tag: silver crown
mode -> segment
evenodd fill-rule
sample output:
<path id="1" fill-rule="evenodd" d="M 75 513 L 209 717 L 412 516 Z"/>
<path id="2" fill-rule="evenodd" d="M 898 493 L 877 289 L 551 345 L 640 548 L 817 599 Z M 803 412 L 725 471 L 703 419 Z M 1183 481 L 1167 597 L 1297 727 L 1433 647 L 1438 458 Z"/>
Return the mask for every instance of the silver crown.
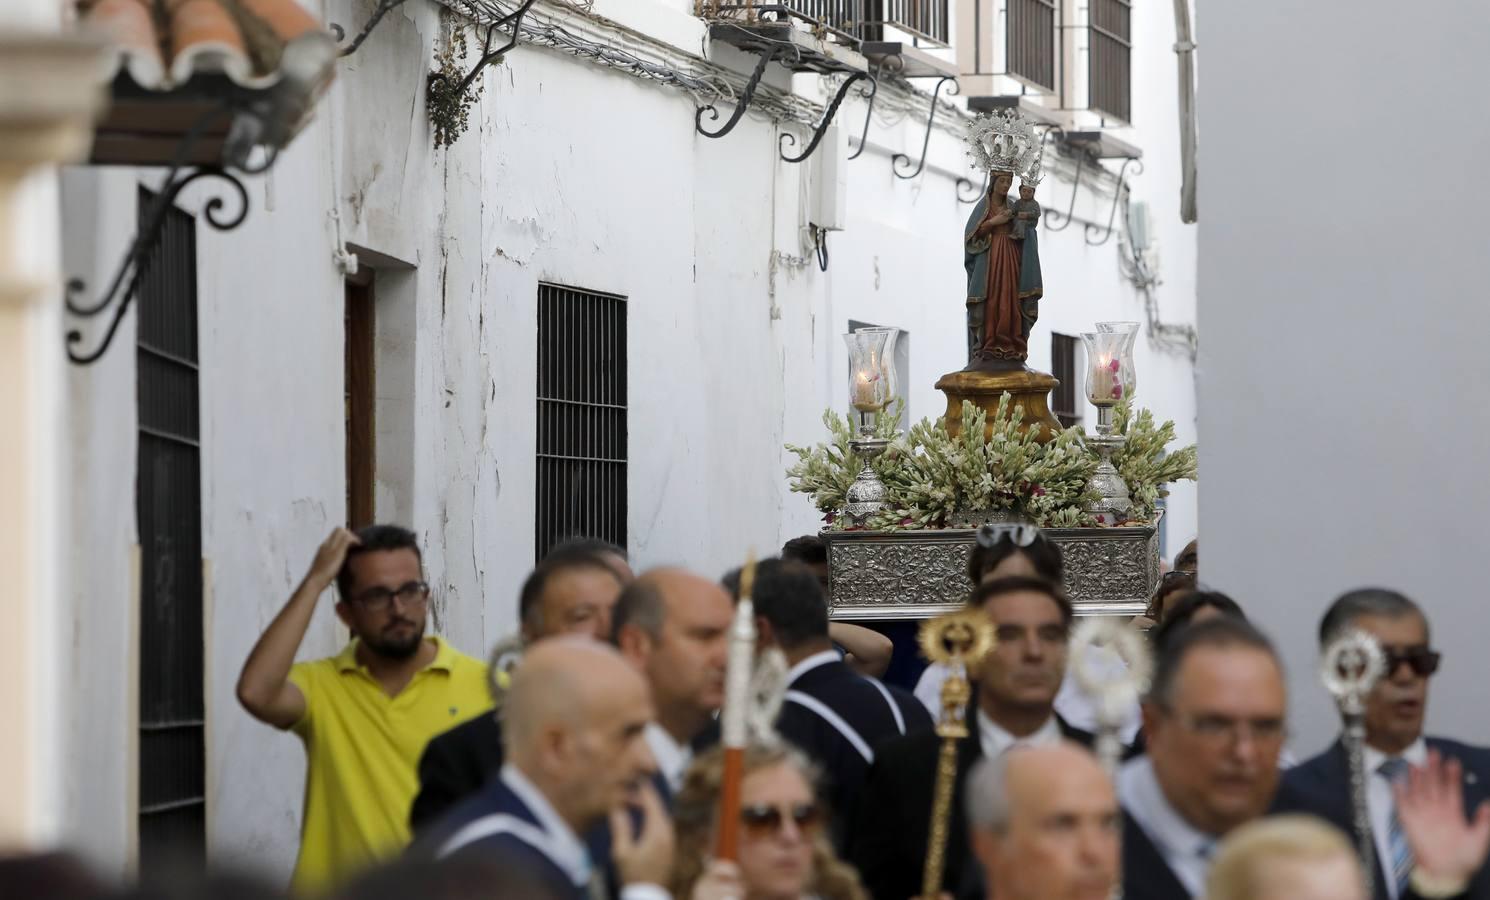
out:
<path id="1" fill-rule="evenodd" d="M 1028 180 L 1032 173 L 1036 182 L 1040 178 L 1041 142 L 1032 125 L 1019 110 L 1010 108 L 979 116 L 969 126 L 966 138 L 975 166 L 985 171 L 1015 173 Z"/>

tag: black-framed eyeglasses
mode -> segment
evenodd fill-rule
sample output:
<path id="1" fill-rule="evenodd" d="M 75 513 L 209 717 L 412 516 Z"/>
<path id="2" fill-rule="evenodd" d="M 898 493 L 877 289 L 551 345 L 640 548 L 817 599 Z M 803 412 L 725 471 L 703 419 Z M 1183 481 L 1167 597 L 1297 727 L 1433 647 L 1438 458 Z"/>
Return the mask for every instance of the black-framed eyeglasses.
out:
<path id="1" fill-rule="evenodd" d="M 1406 648 L 1384 647 L 1385 675 L 1389 677 L 1396 672 L 1397 668 L 1405 662 L 1413 673 L 1421 677 L 1429 677 L 1437 671 L 1442 659 L 1442 654 L 1427 647 L 1419 646 Z"/>
<path id="2" fill-rule="evenodd" d="M 750 837 L 760 838 L 779 832 L 787 818 L 791 819 L 798 831 L 805 836 L 815 833 L 821 822 L 822 814 L 821 809 L 815 802 L 795 805 L 785 809 L 773 805 L 763 804 L 742 807 L 740 817 L 743 828 Z"/>
<path id="3" fill-rule="evenodd" d="M 976 536 L 977 543 L 986 549 L 992 549 L 1007 537 L 1017 547 L 1030 547 L 1040 536 L 1040 529 L 1036 526 L 1026 523 L 988 523 L 979 527 Z"/>
<path id="4" fill-rule="evenodd" d="M 411 581 L 394 590 L 383 588 L 371 588 L 358 595 L 355 599 L 358 605 L 369 612 L 380 612 L 388 608 L 395 599 L 401 601 L 404 606 L 416 606 L 424 604 L 430 596 L 430 585 L 423 581 Z"/>

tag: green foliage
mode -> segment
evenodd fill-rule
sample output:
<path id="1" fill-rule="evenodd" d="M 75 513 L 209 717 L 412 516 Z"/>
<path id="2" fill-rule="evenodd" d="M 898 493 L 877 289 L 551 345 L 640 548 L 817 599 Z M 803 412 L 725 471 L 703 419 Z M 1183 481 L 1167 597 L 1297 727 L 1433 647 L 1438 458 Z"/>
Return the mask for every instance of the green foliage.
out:
<path id="1" fill-rule="evenodd" d="M 1095 452 L 1086 448 L 1081 428 L 1064 429 L 1044 444 L 1037 439 L 1038 428 L 1022 429 L 1023 409 L 1013 408 L 1006 392 L 991 416 L 969 402 L 963 404 L 959 435 L 951 437 L 940 420 L 923 420 L 897 436 L 901 409 L 879 418 L 877 436 L 892 440 L 888 449 L 872 463 L 887 492 L 885 507 L 866 526 L 878 530 L 942 528 L 957 511 L 1011 512 L 1045 527 L 1086 527 L 1095 523 L 1082 509 L 1092 497 L 1085 489 L 1099 462 Z M 1136 519 L 1149 519 L 1165 482 L 1195 477 L 1194 446 L 1163 457 L 1164 448 L 1174 437 L 1173 422 L 1157 427 L 1147 409 L 1133 416 L 1126 405 L 1118 407 L 1117 425 L 1130 439 L 1114 460 L 1133 492 Z M 812 447 L 786 446 L 798 459 L 787 471 L 792 491 L 809 494 L 827 520 L 843 528 L 849 523 L 836 520 L 862 462 L 849 445 L 855 434 L 850 421 L 830 409 L 822 417 L 831 439 Z"/>
<path id="2" fill-rule="evenodd" d="M 436 70 L 430 73 L 427 80 L 426 101 L 427 114 L 433 128 L 434 146 L 449 148 L 467 129 L 470 108 L 482 90 L 479 80 L 463 91 L 460 86 L 466 75 L 464 63 L 467 53 L 467 36 L 463 23 L 456 21 L 453 26 L 450 38 L 442 49 L 436 53 Z"/>
<path id="3" fill-rule="evenodd" d="M 1158 499 L 1167 495 L 1164 484 L 1181 480 L 1195 480 L 1197 476 L 1197 449 L 1193 444 L 1165 456 L 1165 448 L 1175 437 L 1174 422 L 1168 421 L 1156 427 L 1151 410 L 1143 409 L 1134 414 L 1129 403 L 1125 400 L 1115 409 L 1114 428 L 1128 439 L 1113 455 L 1113 463 L 1126 483 L 1134 505 L 1130 514 L 1134 519 L 1147 520 L 1153 517 Z"/>

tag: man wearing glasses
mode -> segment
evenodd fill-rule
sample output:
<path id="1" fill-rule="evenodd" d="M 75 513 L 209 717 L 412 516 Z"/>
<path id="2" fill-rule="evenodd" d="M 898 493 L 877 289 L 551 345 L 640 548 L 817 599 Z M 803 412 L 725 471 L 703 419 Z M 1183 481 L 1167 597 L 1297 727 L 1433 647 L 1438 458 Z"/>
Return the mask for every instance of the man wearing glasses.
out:
<path id="1" fill-rule="evenodd" d="M 424 636 L 430 588 L 423 578 L 421 556 L 414 533 L 395 526 L 373 525 L 354 533 L 338 527 L 320 547 L 306 577 L 251 651 L 238 682 L 237 697 L 251 715 L 277 728 L 293 730 L 304 742 L 308 761 L 301 846 L 294 877 L 296 892 L 318 895 L 361 868 L 397 852 L 409 841 L 408 810 L 417 789 L 416 763 L 430 738 L 492 705 L 484 663 L 456 651 L 441 638 Z M 337 616 L 354 637 L 337 657 L 294 663 L 320 597 L 334 581 L 338 589 Z"/>
<path id="2" fill-rule="evenodd" d="M 1457 886 L 1452 877 L 1444 885 L 1422 884 L 1424 868 L 1445 868 L 1438 860 L 1417 859 L 1415 849 L 1441 856 L 1448 843 L 1435 839 L 1429 847 L 1415 848 L 1398 812 L 1393 785 L 1404 780 L 1410 769 L 1429 769 L 1430 756 L 1449 761 L 1446 768 L 1462 786 L 1462 812 L 1474 814 L 1490 793 L 1490 751 L 1423 734 L 1429 679 L 1438 669 L 1441 655 L 1430 648 L 1428 620 L 1416 604 L 1395 591 L 1362 588 L 1339 597 L 1326 613 L 1319 628 L 1322 648 L 1349 629 L 1358 629 L 1373 636 L 1384 651 L 1387 669 L 1367 699 L 1365 715 L 1366 743 L 1364 755 L 1368 802 L 1377 867 L 1374 882 L 1377 900 L 1402 900 L 1418 888 L 1427 896 L 1450 896 L 1453 887 L 1467 888 L 1467 897 L 1490 898 L 1490 873 L 1481 867 L 1490 826 L 1479 829 L 1485 834 L 1468 846 L 1476 851 L 1461 870 Z M 1290 771 L 1284 781 L 1285 795 L 1291 807 L 1321 816 L 1348 833 L 1354 833 L 1348 760 L 1343 744 L 1338 741 L 1325 752 Z"/>

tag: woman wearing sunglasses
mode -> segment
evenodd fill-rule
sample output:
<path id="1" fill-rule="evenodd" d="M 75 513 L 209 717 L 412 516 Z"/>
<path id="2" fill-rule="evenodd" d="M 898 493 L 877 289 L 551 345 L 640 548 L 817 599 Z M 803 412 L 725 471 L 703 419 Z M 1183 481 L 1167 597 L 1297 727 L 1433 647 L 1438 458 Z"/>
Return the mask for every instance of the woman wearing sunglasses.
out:
<path id="1" fill-rule="evenodd" d="M 752 744 L 745 751 L 741 791 L 738 863 L 708 860 L 714 842 L 724 754 L 717 748 L 699 757 L 687 771 L 673 807 L 677 842 L 671 890 L 675 900 L 868 900 L 856 872 L 836 857 L 823 831 L 827 816 L 814 790 L 811 766 L 803 756 L 783 745 Z"/>

